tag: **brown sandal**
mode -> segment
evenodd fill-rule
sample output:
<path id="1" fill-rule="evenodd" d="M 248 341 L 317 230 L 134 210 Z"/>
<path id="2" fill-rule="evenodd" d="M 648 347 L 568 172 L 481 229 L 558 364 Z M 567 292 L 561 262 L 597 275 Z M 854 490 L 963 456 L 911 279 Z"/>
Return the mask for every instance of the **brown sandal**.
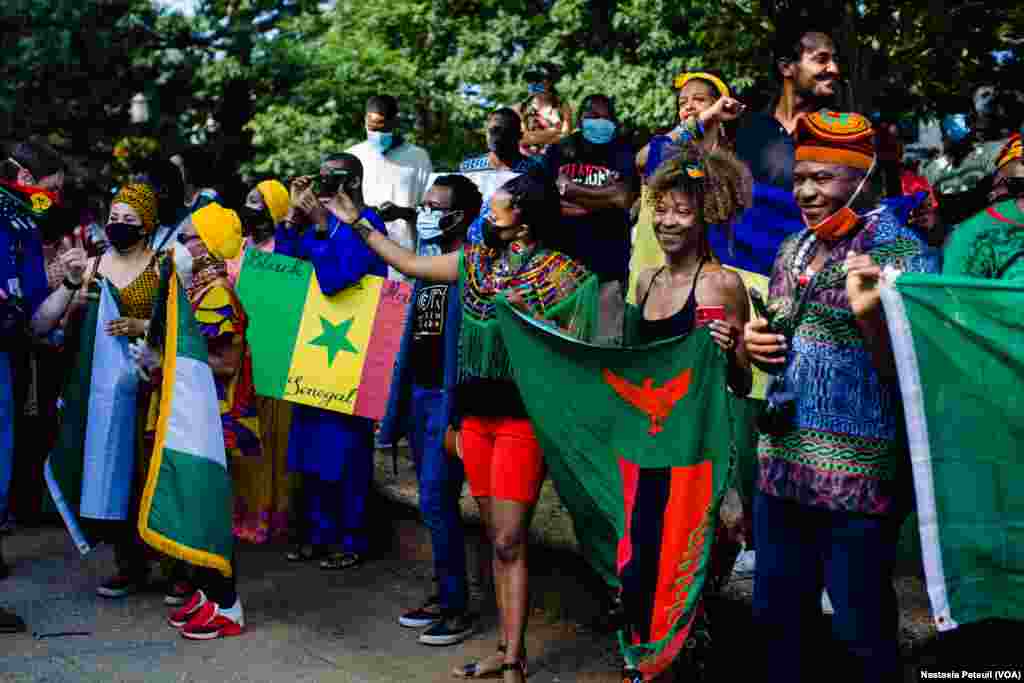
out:
<path id="1" fill-rule="evenodd" d="M 480 660 L 455 668 L 452 672 L 454 677 L 462 679 L 489 679 L 502 678 L 505 670 L 505 666 L 517 667 L 523 674 L 524 678 L 528 675 L 526 662 L 525 651 L 520 662 L 509 664 L 502 662 L 498 668 L 481 671 L 480 668 L 481 663 L 487 660 Z M 507 646 L 504 644 L 499 644 L 497 650 L 498 655 L 504 655 L 507 651 Z"/>

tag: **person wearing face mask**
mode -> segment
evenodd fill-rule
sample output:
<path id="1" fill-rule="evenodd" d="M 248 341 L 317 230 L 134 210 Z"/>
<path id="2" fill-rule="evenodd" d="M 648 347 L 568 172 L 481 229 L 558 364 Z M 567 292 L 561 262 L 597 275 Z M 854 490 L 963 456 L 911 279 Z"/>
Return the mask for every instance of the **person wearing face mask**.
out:
<path id="1" fill-rule="evenodd" d="M 449 284 L 415 281 L 400 350 L 393 373 L 387 413 L 381 425 L 380 440 L 396 444 L 399 438 L 408 435 L 417 470 L 421 514 L 431 534 L 436 590 L 422 606 L 400 616 L 399 623 L 405 627 L 425 629 L 418 639 L 427 645 L 451 645 L 462 641 L 473 632 L 474 618 L 469 614 L 465 543 L 459 501 L 465 476 L 461 461 L 447 454 L 443 438 L 452 419 L 454 393 L 458 375 L 458 343 L 462 308 L 455 288 Z M 437 256 L 459 251 L 466 240 L 467 229 L 480 212 L 483 197 L 475 184 L 463 175 L 438 176 L 425 198 L 417 223 L 419 256 Z"/>
<path id="2" fill-rule="evenodd" d="M 57 441 L 46 464 L 49 489 L 76 544 L 90 546 L 100 541 L 114 544 L 117 573 L 95 589 L 102 597 L 119 598 L 138 591 L 147 581 L 149 566 L 135 527 L 143 471 L 147 468 L 149 452 L 136 436 L 145 419 L 148 390 L 136 382 L 134 370 L 126 367 L 128 342 L 145 336 L 159 291 L 159 260 L 147 241 L 157 224 L 157 202 L 155 192 L 148 185 L 128 184 L 113 199 L 106 231 L 111 246 L 103 255 L 89 259 L 84 280 L 73 303 L 65 300 L 59 289 L 42 305 L 48 314 L 62 315 L 61 304 L 67 307 L 67 345 L 74 359 L 63 393 L 65 406 Z"/>
<path id="3" fill-rule="evenodd" d="M 7 523 L 9 491 L 14 462 L 16 403 L 14 399 L 10 353 L 24 343 L 30 323 L 32 332 L 43 335 L 56 325 L 67 303 L 81 285 L 85 262 L 85 251 L 72 249 L 59 257 L 67 272 L 65 280 L 50 296 L 53 300 L 48 311 L 41 308 L 47 297 L 47 281 L 39 233 L 39 223 L 46 219 L 46 211 L 57 203 L 64 178 L 64 161 L 53 149 L 42 143 L 21 142 L 12 149 L 8 158 L 0 164 L 3 170 L 0 186 L 0 527 Z M 0 634 L 21 632 L 27 629 L 22 618 L 0 607 Z M 10 570 L 4 560 L 0 535 L 0 582 L 8 576 Z"/>
<path id="4" fill-rule="evenodd" d="M 363 194 L 368 205 L 377 207 L 377 213 L 386 223 L 389 235 L 405 247 L 413 248 L 417 216 L 415 208 L 421 204 L 433 170 L 431 159 L 426 150 L 405 140 L 397 130 L 399 111 L 398 101 L 390 95 L 377 95 L 367 99 L 365 121 L 367 140 L 354 146 L 346 151 L 359 159 L 363 168 Z M 391 270 L 388 275 L 392 279 L 403 279 L 397 271 Z"/>
<path id="5" fill-rule="evenodd" d="M 522 121 L 522 138 L 520 142 L 520 150 L 523 155 L 533 157 L 542 157 L 549 147 L 558 143 L 561 139 L 571 133 L 574 120 L 573 112 L 569 104 L 560 98 L 555 89 L 555 82 L 560 78 L 558 68 L 550 62 L 541 62 L 524 74 L 527 84 L 528 98 L 514 109 Z"/>
<path id="6" fill-rule="evenodd" d="M 329 571 L 343 570 L 360 565 L 369 547 L 366 526 L 366 502 L 373 476 L 374 426 L 372 420 L 304 405 L 294 405 L 289 438 L 288 470 L 302 475 L 304 517 L 309 533 L 286 557 L 292 563 L 319 560 L 321 569 Z M 275 236 L 275 252 L 311 262 L 320 287 L 325 295 L 332 296 L 356 284 L 366 275 L 387 276 L 387 265 L 362 243 L 347 226 L 357 220 L 364 220 L 386 235 L 385 223 L 374 209 L 367 206 L 361 189 L 365 186 L 362 163 L 353 154 L 331 154 L 320 167 L 319 197 L 314 191 L 312 177 L 297 178 L 291 185 L 291 209 Z"/>
<path id="7" fill-rule="evenodd" d="M 454 669 L 454 675 L 461 678 L 503 676 L 507 683 L 523 683 L 526 675 L 525 634 L 528 600 L 527 540 L 529 522 L 545 473 L 540 447 L 512 375 L 509 359 L 497 325 L 495 299 L 503 296 L 524 312 L 588 341 L 596 328 L 598 280 L 585 267 L 546 245 L 557 228 L 558 195 L 549 179 L 523 174 L 505 183 L 490 199 L 491 210 L 483 230 L 483 244 L 464 244 L 462 248 L 437 256 L 421 256 L 390 241 L 352 209 L 341 217 L 383 260 L 408 275 L 424 282 L 456 284 L 461 310 L 458 351 L 458 378 L 455 388 L 455 421 L 459 426 L 459 449 L 472 494 L 477 500 L 494 549 L 493 562 L 500 625 L 497 655 Z"/>
<path id="8" fill-rule="evenodd" d="M 872 204 L 861 194 L 875 165 L 873 132 L 870 122 L 859 114 L 824 111 L 801 118 L 795 132 L 794 195 L 807 228 L 784 241 L 772 270 L 768 308 L 771 322 L 759 317 L 747 323 L 743 334 L 748 358 L 777 377 L 769 392 L 769 410 L 761 420 L 758 450 L 760 469 L 752 513 L 757 557 L 754 590 L 754 615 L 763 629 L 765 670 L 791 681 L 818 680 L 821 671 L 815 663 L 820 628 L 819 599 L 824 586 L 833 604 L 832 635 L 852 658 L 851 681 L 902 681 L 897 634 L 897 604 L 892 582 L 899 530 L 912 502 L 902 410 L 889 337 L 879 299 L 881 269 L 888 266 L 902 271 L 935 272 L 938 267 L 920 236 L 886 208 L 863 212 Z"/>
<path id="9" fill-rule="evenodd" d="M 223 442 L 233 475 L 240 465 L 236 461 L 258 460 L 261 456 L 260 427 L 252 378 L 252 365 L 245 341 L 248 319 L 228 278 L 227 261 L 237 256 L 242 244 L 242 225 L 237 213 L 214 202 L 199 209 L 183 222 L 173 249 L 174 271 L 187 295 L 200 335 L 204 340 L 220 408 Z M 236 588 L 237 556 L 233 556 L 231 577 L 226 577 L 218 570 L 193 566 L 191 582 L 176 581 L 167 597 L 181 598 L 180 606 L 168 615 L 167 622 L 187 639 L 204 640 L 241 635 L 245 629 L 244 613 Z M 164 316 L 159 308 L 146 343 L 153 348 L 165 348 Z M 149 431 L 155 431 L 163 403 L 155 395 L 148 425 Z M 189 587 L 188 595 L 180 593 Z"/>
<path id="10" fill-rule="evenodd" d="M 996 162 L 989 207 L 955 228 L 944 250 L 943 275 L 949 275 L 1014 280 L 1024 279 L 1024 146 L 1021 133 L 1013 134 L 1000 153 Z"/>
<path id="11" fill-rule="evenodd" d="M 292 486 L 287 468 L 288 436 L 291 419 L 291 403 L 258 395 L 256 399 L 261 434 L 262 452 L 259 458 L 237 458 L 232 461 L 235 499 L 234 533 L 237 538 L 254 543 L 264 543 L 286 535 Z M 289 194 L 287 188 L 277 180 L 264 180 L 251 189 L 239 214 L 244 238 L 239 255 L 227 262 L 229 283 L 235 287 L 247 250 L 252 249 L 274 253 L 276 228 L 286 219 L 289 209 Z"/>
<path id="12" fill-rule="evenodd" d="M 459 173 L 469 173 L 489 171 L 535 174 L 546 174 L 546 168 L 539 158 L 526 156 L 521 153 L 519 144 L 522 136 L 520 116 L 512 109 L 505 107 L 496 110 L 489 115 L 486 125 L 487 154 L 469 158 L 461 162 Z M 476 243 L 482 241 L 482 225 L 489 212 L 489 206 L 484 204 L 477 219 L 469 226 L 468 241 Z"/>
<path id="13" fill-rule="evenodd" d="M 602 284 L 599 341 L 615 343 L 621 340 L 625 290 L 628 280 L 631 235 L 629 213 L 639 190 L 634 163 L 635 149 L 619 135 L 612 101 L 607 95 L 596 94 L 585 98 L 580 109 L 579 130 L 548 149 L 545 155 L 545 163 L 551 176 L 557 179 L 557 186 L 562 199 L 562 215 L 557 244 L 566 254 L 580 261 L 598 276 Z"/>

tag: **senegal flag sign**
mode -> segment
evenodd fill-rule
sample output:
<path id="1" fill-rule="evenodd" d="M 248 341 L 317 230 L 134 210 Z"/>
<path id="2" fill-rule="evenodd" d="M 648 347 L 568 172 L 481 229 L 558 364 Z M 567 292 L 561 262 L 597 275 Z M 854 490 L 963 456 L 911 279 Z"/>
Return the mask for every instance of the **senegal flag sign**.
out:
<path id="1" fill-rule="evenodd" d="M 398 352 L 410 297 L 410 288 L 406 284 L 367 275 L 355 285 L 327 298 L 321 291 L 312 264 L 291 257 L 248 249 L 236 290 L 249 317 L 248 341 L 252 350 L 254 382 L 258 394 L 333 411 L 379 420 L 384 416 L 395 358 Z"/>
<path id="2" fill-rule="evenodd" d="M 610 584 L 620 584 L 630 632 L 624 638 L 625 660 L 650 677 L 666 668 L 682 648 L 692 625 L 707 573 L 720 505 L 732 475 L 731 399 L 726 390 L 726 359 L 706 330 L 644 347 L 604 347 L 579 342 L 528 318 L 501 301 L 497 311 L 516 380 L 544 452 L 550 475 L 572 519 L 585 556 Z"/>
<path id="3" fill-rule="evenodd" d="M 1024 285 L 998 281 L 907 273 L 882 288 L 882 297 L 900 379 L 911 454 L 923 561 L 934 620 L 939 630 L 951 630 L 962 624 L 991 618 L 1024 621 L 1024 416 Z"/>

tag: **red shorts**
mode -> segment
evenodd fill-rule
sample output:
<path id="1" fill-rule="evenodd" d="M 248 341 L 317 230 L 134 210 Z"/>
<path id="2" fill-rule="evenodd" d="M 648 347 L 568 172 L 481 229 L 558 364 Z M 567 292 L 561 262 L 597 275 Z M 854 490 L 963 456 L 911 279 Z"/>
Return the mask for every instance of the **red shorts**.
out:
<path id="1" fill-rule="evenodd" d="M 545 476 L 545 468 L 541 451 L 531 423 L 528 419 L 499 417 L 495 418 L 467 417 L 463 419 L 460 433 L 462 458 L 471 493 L 475 497 L 489 497 L 531 504 L 537 501 L 541 485 Z"/>

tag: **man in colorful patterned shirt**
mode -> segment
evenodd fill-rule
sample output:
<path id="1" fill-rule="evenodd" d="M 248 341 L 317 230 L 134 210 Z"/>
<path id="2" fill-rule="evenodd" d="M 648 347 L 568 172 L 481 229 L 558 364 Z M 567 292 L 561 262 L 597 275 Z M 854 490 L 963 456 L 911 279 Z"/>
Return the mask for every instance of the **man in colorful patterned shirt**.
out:
<path id="1" fill-rule="evenodd" d="M 747 347 L 755 363 L 777 375 L 768 395 L 771 409 L 760 426 L 758 490 L 754 502 L 754 536 L 758 551 L 753 608 L 763 627 L 769 680 L 808 681 L 821 676 L 814 662 L 820 618 L 819 597 L 826 586 L 834 607 L 833 634 L 860 667 L 851 680 L 888 681 L 898 675 L 897 606 L 892 580 L 898 532 L 909 505 L 908 455 L 905 451 L 898 384 L 877 292 L 882 267 L 921 271 L 935 270 L 935 264 L 923 254 L 924 242 L 885 208 L 858 214 L 865 201 L 859 196 L 874 167 L 874 131 L 861 115 L 823 111 L 801 118 L 795 131 L 794 195 L 807 228 L 783 241 L 771 274 L 769 311 L 772 323 L 760 318 L 746 325 Z"/>

